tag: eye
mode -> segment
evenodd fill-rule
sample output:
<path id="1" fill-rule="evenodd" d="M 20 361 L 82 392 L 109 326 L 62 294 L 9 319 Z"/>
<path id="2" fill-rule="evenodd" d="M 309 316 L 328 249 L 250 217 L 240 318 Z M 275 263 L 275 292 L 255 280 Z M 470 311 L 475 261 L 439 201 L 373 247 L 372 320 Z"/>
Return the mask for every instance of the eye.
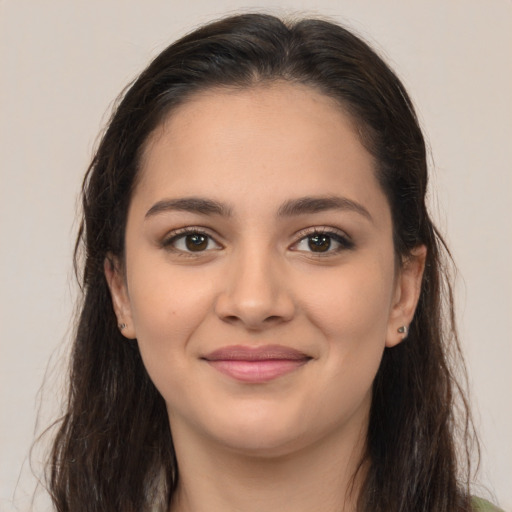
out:
<path id="1" fill-rule="evenodd" d="M 297 243 L 292 246 L 292 250 L 322 254 L 334 254 L 347 249 L 352 249 L 354 246 L 353 242 L 346 236 L 336 232 L 324 231 L 325 230 L 320 231 L 316 230 L 301 238 Z"/>
<path id="2" fill-rule="evenodd" d="M 189 253 L 199 253 L 211 250 L 219 250 L 221 247 L 209 234 L 196 230 L 185 229 L 174 233 L 163 242 L 163 246 L 178 252 Z"/>

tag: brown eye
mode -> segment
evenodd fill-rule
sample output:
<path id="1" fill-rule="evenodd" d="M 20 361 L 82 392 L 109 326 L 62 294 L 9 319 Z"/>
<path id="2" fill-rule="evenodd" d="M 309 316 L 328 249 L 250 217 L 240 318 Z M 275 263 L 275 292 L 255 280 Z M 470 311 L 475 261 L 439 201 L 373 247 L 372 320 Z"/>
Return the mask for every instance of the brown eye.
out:
<path id="1" fill-rule="evenodd" d="M 163 241 L 162 245 L 167 250 L 179 253 L 187 254 L 207 252 L 214 250 L 218 250 L 222 248 L 211 236 L 204 232 L 186 229 Z"/>
<path id="2" fill-rule="evenodd" d="M 204 251 L 207 247 L 209 238 L 205 235 L 199 233 L 190 234 L 185 236 L 185 245 L 188 250 L 194 252 Z"/>
<path id="3" fill-rule="evenodd" d="M 311 251 L 316 252 L 325 252 L 329 250 L 331 246 L 331 238 L 329 235 L 321 234 L 317 234 L 308 237 L 308 246 Z"/>
<path id="4" fill-rule="evenodd" d="M 297 242 L 291 246 L 291 250 L 307 253 L 315 253 L 319 256 L 333 256 L 343 251 L 354 249 L 355 246 L 348 236 L 340 232 L 316 230 L 307 234 L 306 234 Z"/>

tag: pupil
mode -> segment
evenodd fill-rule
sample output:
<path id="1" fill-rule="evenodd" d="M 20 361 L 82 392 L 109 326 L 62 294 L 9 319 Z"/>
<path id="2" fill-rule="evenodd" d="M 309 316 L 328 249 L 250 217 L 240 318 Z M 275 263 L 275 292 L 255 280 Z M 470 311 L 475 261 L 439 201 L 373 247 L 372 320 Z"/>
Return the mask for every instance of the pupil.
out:
<path id="1" fill-rule="evenodd" d="M 309 238 L 308 244 L 310 249 L 315 252 L 323 252 L 327 251 L 330 247 L 331 243 L 330 237 L 326 235 L 314 235 Z"/>
<path id="2" fill-rule="evenodd" d="M 201 251 L 206 249 L 208 241 L 206 236 L 199 234 L 194 234 L 190 235 L 187 235 L 185 240 L 187 249 L 191 251 Z"/>

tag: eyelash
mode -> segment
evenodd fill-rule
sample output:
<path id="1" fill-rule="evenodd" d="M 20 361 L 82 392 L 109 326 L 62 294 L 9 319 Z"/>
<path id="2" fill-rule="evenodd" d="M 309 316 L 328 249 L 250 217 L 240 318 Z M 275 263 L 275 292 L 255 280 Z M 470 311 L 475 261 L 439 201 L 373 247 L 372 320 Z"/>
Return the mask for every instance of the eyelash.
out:
<path id="1" fill-rule="evenodd" d="M 174 231 L 162 241 L 162 247 L 175 253 L 183 256 L 192 257 L 199 255 L 207 251 L 216 250 L 222 247 L 213 237 L 201 228 L 187 227 L 180 229 Z M 180 240 L 186 241 L 186 236 L 195 236 L 193 235 L 206 238 L 207 246 L 205 250 L 199 251 L 194 251 L 178 248 L 174 245 Z M 213 242 L 218 247 L 215 249 L 208 249 L 208 245 Z"/>
<path id="2" fill-rule="evenodd" d="M 325 228 L 314 228 L 300 231 L 296 235 L 300 238 L 290 246 L 291 250 L 299 252 L 308 252 L 318 257 L 324 257 L 340 253 L 345 250 L 350 250 L 354 248 L 354 244 L 346 234 L 340 231 L 336 231 Z M 192 257 L 201 255 L 206 252 L 222 249 L 222 245 L 217 242 L 213 237 L 201 228 L 188 227 L 174 231 L 162 241 L 162 247 L 183 256 Z M 175 244 L 182 239 L 186 244 L 186 237 L 194 235 L 205 238 L 207 246 L 203 250 L 195 251 L 179 248 Z M 296 249 L 301 243 L 310 241 L 315 237 L 324 237 L 328 239 L 328 246 L 326 251 L 307 251 Z M 334 249 L 331 248 L 333 240 L 339 246 Z M 207 247 L 213 242 L 217 247 L 213 249 Z"/>
<path id="3" fill-rule="evenodd" d="M 305 229 L 296 234 L 300 237 L 298 241 L 294 243 L 291 247 L 296 247 L 301 243 L 310 241 L 315 237 L 325 237 L 329 239 L 329 245 L 327 251 L 303 251 L 313 254 L 317 257 L 325 257 L 335 255 L 345 250 L 352 250 L 355 246 L 354 242 L 344 233 L 338 230 L 333 230 L 329 228 L 314 228 L 312 229 Z M 332 241 L 339 245 L 336 249 L 331 249 Z"/>

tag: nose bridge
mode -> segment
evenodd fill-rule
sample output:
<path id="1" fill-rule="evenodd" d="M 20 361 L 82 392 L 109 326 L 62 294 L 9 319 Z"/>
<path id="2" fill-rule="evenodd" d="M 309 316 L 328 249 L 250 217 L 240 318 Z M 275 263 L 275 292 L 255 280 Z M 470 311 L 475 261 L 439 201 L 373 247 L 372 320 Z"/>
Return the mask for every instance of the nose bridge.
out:
<path id="1" fill-rule="evenodd" d="M 234 252 L 226 270 L 226 281 L 218 301 L 217 313 L 225 320 L 232 321 L 240 321 L 250 328 L 260 328 L 268 324 L 289 320 L 293 314 L 294 309 L 292 297 L 286 284 L 282 267 L 279 256 L 272 248 L 256 242 L 246 244 L 240 247 Z"/>
<path id="2" fill-rule="evenodd" d="M 234 264 L 235 270 L 232 285 L 234 289 L 235 296 L 241 301 L 261 306 L 270 303 L 275 291 L 277 291 L 278 285 L 275 274 L 277 263 L 268 250 L 256 246 L 253 245 L 240 251 L 239 257 Z"/>

